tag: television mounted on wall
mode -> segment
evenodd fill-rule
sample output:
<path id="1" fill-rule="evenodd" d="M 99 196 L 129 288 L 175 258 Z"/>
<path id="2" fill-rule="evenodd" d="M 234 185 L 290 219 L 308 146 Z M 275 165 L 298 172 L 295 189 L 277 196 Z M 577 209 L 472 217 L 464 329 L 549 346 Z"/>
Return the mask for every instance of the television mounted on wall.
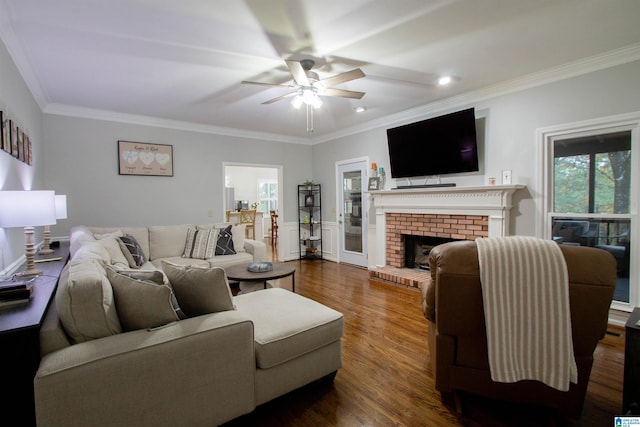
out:
<path id="1" fill-rule="evenodd" d="M 460 111 L 401 126 L 387 129 L 387 135 L 390 160 L 390 170 L 392 178 L 406 178 L 470 172 L 475 172 L 479 170 L 476 132 L 475 113 L 474 107 Z"/>

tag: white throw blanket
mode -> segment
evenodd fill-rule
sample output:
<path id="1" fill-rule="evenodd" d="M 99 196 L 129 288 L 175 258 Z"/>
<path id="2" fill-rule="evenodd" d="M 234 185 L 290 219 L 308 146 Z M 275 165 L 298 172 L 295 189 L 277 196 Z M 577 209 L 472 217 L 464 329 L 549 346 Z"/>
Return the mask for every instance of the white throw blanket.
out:
<path id="1" fill-rule="evenodd" d="M 486 325 L 489 363 L 492 381 L 509 383 L 524 380 L 538 380 L 549 386 L 562 391 L 568 390 L 570 382 L 577 383 L 577 370 L 573 349 L 569 302 L 568 273 L 562 252 L 555 242 L 526 236 L 482 238 L 476 240 L 477 245 Z"/>

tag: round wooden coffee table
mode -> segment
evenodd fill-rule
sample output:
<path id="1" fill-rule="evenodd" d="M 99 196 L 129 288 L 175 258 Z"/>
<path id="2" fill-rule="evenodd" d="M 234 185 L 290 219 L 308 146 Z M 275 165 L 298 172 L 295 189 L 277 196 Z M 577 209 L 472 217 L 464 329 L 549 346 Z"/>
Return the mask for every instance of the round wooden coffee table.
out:
<path id="1" fill-rule="evenodd" d="M 228 279 L 241 282 L 264 282 L 264 289 L 266 289 L 268 280 L 273 280 L 283 278 L 288 276 L 292 276 L 292 291 L 295 292 L 295 263 L 273 262 L 273 270 L 266 272 L 252 272 L 247 270 L 247 265 L 237 265 L 225 268 L 225 270 Z"/>

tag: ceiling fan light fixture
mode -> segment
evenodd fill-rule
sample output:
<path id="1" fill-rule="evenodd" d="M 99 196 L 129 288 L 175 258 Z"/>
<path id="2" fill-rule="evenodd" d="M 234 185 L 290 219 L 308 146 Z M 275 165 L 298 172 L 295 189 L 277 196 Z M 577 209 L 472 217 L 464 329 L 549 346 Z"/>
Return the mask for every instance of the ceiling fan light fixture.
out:
<path id="1" fill-rule="evenodd" d="M 304 102 L 303 97 L 299 94 L 298 94 L 292 99 L 291 104 L 295 109 L 300 109 L 302 105 Z"/>

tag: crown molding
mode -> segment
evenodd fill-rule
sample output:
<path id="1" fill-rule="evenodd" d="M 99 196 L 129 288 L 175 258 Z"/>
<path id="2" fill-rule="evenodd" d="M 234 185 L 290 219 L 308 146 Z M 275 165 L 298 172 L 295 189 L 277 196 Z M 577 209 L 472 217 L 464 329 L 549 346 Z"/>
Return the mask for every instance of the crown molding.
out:
<path id="1" fill-rule="evenodd" d="M 80 107 L 64 104 L 49 103 L 43 110 L 44 114 L 108 121 L 164 128 L 177 130 L 234 137 L 266 141 L 272 141 L 296 144 L 311 145 L 311 141 L 304 139 L 292 137 L 286 135 L 261 132 L 248 131 L 240 129 L 201 124 L 190 122 L 173 120 L 149 116 L 128 114 L 105 110 Z"/>
<path id="2" fill-rule="evenodd" d="M 307 145 L 313 145 L 327 142 L 348 136 L 384 127 L 390 127 L 408 123 L 426 117 L 503 95 L 586 74 L 608 68 L 640 60 L 640 43 L 638 43 L 522 77 L 458 95 L 330 133 L 319 136 L 304 138 L 272 133 L 249 131 L 240 129 L 194 123 L 141 115 L 135 115 L 68 105 L 51 103 L 39 80 L 33 72 L 28 58 L 16 37 L 10 21 L 10 10 L 5 0 L 0 0 L 0 37 L 32 95 L 43 113 L 151 126 L 180 130 L 252 139 Z"/>
<path id="3" fill-rule="evenodd" d="M 463 107 L 489 99 L 559 81 L 640 60 L 640 42 L 625 47 L 542 71 L 458 95 L 394 114 L 312 139 L 313 145 L 383 127 L 387 128 L 404 124 L 449 110 Z"/>

